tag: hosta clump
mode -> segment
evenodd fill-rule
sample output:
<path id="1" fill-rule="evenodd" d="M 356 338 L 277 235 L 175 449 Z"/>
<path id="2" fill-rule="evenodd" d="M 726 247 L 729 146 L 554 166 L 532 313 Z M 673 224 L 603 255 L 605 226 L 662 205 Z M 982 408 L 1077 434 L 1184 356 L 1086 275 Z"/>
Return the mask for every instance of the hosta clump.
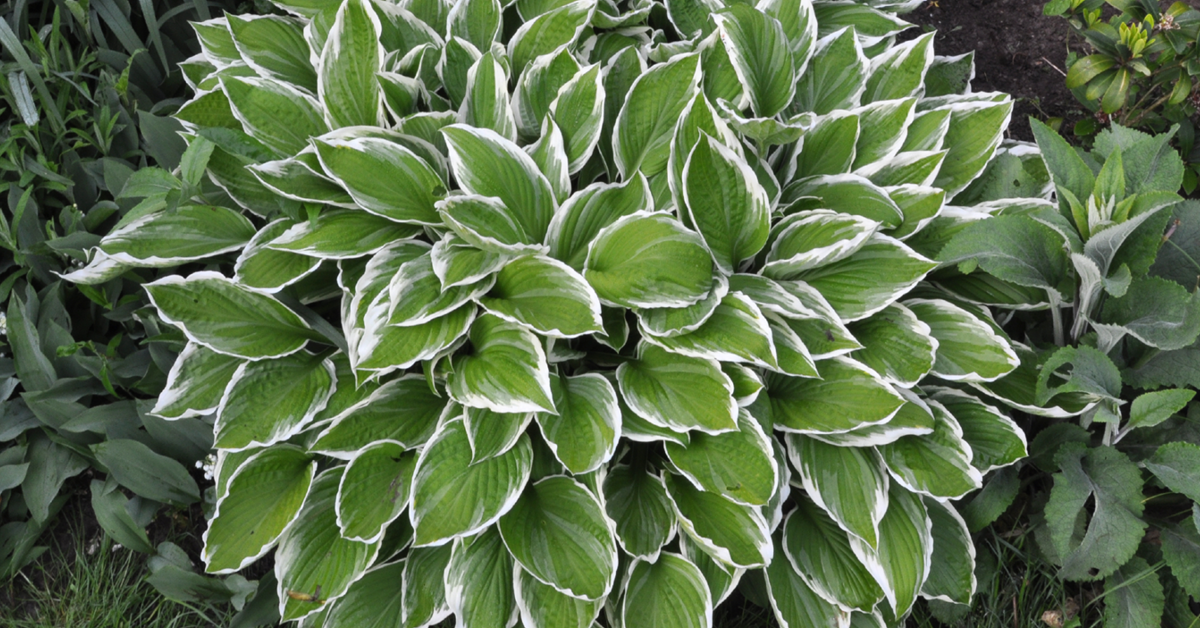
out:
<path id="1" fill-rule="evenodd" d="M 1066 581 L 1103 581 L 1105 626 L 1185 626 L 1196 621 L 1188 602 L 1200 599 L 1200 537 L 1197 482 L 1200 478 L 1200 406 L 1190 403 L 1200 382 L 1197 338 L 1200 333 L 1196 226 L 1200 223 L 1200 207 L 1176 195 L 1184 179 L 1184 163 L 1169 143 L 1174 132 L 1153 136 L 1115 125 L 1097 135 L 1093 152 L 1077 151 L 1045 125 L 1031 121 L 1040 151 L 1023 151 L 1029 162 L 1044 163 L 1046 196 L 1009 202 L 996 219 L 974 223 L 971 216 L 944 217 L 928 231 L 947 235 L 938 258 L 950 264 L 932 279 L 973 300 L 1013 311 L 1005 328 L 1030 340 L 1031 347 L 1020 347 L 1021 367 L 996 382 L 972 385 L 1005 405 L 1053 420 L 1078 416 L 1078 422 L 1034 420 L 1030 462 L 1020 480 L 1014 467 L 996 475 L 964 511 L 972 528 L 981 528 L 1001 515 L 1021 493 L 1028 493 L 1034 534 L 1043 555 Z M 995 160 L 996 177 L 983 176 L 974 192 L 981 197 L 1022 195 L 1006 182 L 1036 180 L 1016 156 Z M 1044 189 L 1038 185 L 1026 185 L 1023 193 Z"/>
<path id="2" fill-rule="evenodd" d="M 981 486 L 981 475 L 1025 455 L 1024 439 L 1011 420 L 964 385 L 1008 374 L 1019 358 L 985 312 L 921 282 L 937 264 L 907 245 L 988 165 L 1012 111 L 1007 95 L 956 93 L 947 77 L 970 75 L 969 63 L 933 56 L 931 34 L 893 46 L 903 21 L 861 4 L 786 0 L 750 5 L 495 1 L 279 3 L 292 17 L 230 17 L 198 25 L 206 53 L 189 66 L 198 94 L 178 114 L 208 153 L 207 173 L 238 205 L 149 212 L 117 245 L 102 243 L 93 265 L 150 265 L 155 257 L 223 250 L 235 208 L 250 216 L 258 231 L 232 264 L 162 278 L 147 287 L 160 316 L 191 340 L 157 406 L 164 416 L 215 413 L 216 503 L 203 554 L 210 573 L 239 571 L 273 549 L 281 614 L 313 626 L 428 625 L 452 613 L 466 626 L 708 626 L 715 607 L 738 586 L 788 625 L 900 622 L 919 595 L 966 604 L 973 591 L 973 554 L 965 526 L 950 502 Z"/>

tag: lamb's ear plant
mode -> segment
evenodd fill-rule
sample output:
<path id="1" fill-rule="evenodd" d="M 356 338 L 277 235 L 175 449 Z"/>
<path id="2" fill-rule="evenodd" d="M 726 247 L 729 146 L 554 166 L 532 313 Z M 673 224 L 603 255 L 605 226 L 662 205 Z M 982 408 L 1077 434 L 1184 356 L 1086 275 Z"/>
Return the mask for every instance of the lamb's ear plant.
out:
<path id="1" fill-rule="evenodd" d="M 1016 203 L 985 222 L 944 223 L 938 227 L 951 236 L 937 258 L 948 266 L 936 275 L 954 290 L 969 290 L 975 300 L 1013 311 L 1006 328 L 1027 338 L 1033 346 L 1021 350 L 1021 365 L 1013 374 L 977 388 L 1013 408 L 1052 419 L 1077 417 L 1076 421 L 1042 422 L 1031 444 L 1032 473 L 1024 483 L 1033 489 L 1035 535 L 1045 556 L 1067 581 L 1103 581 L 1105 593 L 1087 605 L 1103 601 L 1106 626 L 1187 625 L 1196 618 L 1187 605 L 1200 599 L 1200 539 L 1197 483 L 1200 479 L 1200 406 L 1194 404 L 1200 313 L 1195 233 L 1200 207 L 1177 196 L 1185 166 L 1170 144 L 1171 133 L 1152 136 L 1116 125 L 1098 134 L 1093 152 L 1078 151 L 1036 119 L 1031 124 L 1053 186 L 1055 201 L 1032 198 Z M 972 529 L 982 528 L 1004 511 L 1020 490 L 1016 475 L 997 476 L 966 510 Z"/>
<path id="2" fill-rule="evenodd" d="M 982 486 L 983 475 L 1026 455 L 1024 435 L 995 403 L 968 385 L 996 380 L 1019 366 L 1019 353 L 984 310 L 922 281 L 938 264 L 909 246 L 973 182 L 996 154 L 1012 110 L 1007 95 L 969 92 L 970 63 L 934 57 L 931 33 L 897 46 L 890 41 L 906 24 L 865 4 L 776 0 L 755 6 L 641 2 L 346 2 L 278 2 L 290 17 L 228 17 L 197 24 L 205 52 L 187 66 L 198 94 L 179 111 L 191 148 L 207 153 L 205 172 L 237 205 L 176 202 L 187 181 L 163 181 L 163 200 L 101 243 L 79 281 L 98 281 L 122 269 L 206 261 L 239 247 L 238 261 L 165 276 L 145 286 L 161 320 L 189 338 L 154 411 L 164 417 L 215 415 L 216 484 L 203 555 L 210 574 L 236 573 L 273 551 L 281 617 L 310 626 L 430 625 L 452 614 L 465 626 L 642 626 L 710 626 L 713 608 L 736 590 L 771 607 L 782 625 L 900 625 L 918 596 L 966 605 L 974 590 L 972 541 L 952 501 Z M 258 231 L 243 248 L 240 231 L 248 218 Z"/>

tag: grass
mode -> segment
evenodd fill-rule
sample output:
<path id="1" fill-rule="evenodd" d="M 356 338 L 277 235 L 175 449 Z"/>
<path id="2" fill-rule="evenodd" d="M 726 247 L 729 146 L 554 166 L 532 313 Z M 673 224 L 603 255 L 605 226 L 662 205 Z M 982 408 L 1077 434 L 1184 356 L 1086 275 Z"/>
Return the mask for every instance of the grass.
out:
<path id="1" fill-rule="evenodd" d="M 144 580 L 146 557 L 127 549 L 114 549 L 112 542 L 97 529 L 89 531 L 79 510 L 75 510 L 60 526 L 65 528 L 51 548 L 0 589 L 0 616 L 0 628 L 204 628 L 227 625 L 233 613 L 232 608 L 214 609 L 207 612 L 166 600 Z"/>

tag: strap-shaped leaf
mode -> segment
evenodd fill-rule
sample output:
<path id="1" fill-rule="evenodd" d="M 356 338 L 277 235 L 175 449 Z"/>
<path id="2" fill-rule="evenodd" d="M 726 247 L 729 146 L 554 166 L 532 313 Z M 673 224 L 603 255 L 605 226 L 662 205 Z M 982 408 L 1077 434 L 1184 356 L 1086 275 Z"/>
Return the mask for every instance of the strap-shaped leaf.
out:
<path id="1" fill-rule="evenodd" d="M 569 165 L 567 170 L 572 174 L 579 173 L 593 153 L 599 141 L 606 99 L 600 65 L 596 64 L 581 69 L 572 79 L 560 88 L 555 99 L 550 103 L 550 112 L 562 132 Z"/>
<path id="2" fill-rule="evenodd" d="M 927 435 L 905 436 L 890 444 L 882 445 L 877 448 L 893 478 L 907 489 L 941 499 L 961 497 L 971 491 L 982 487 L 982 474 L 971 465 L 972 450 L 962 437 L 962 430 L 952 415 L 937 401 L 926 400 L 935 417 L 934 431 Z"/>
<path id="3" fill-rule="evenodd" d="M 761 274 L 774 279 L 788 279 L 797 277 L 804 271 L 844 259 L 865 246 L 878 227 L 876 222 L 863 217 L 821 210 L 815 210 L 787 216 L 773 226 L 769 246 Z"/>
<path id="4" fill-rule="evenodd" d="M 446 400 L 435 395 L 422 377 L 410 376 L 390 381 L 381 386 L 364 399 L 354 404 L 333 418 L 331 424 L 322 431 L 310 447 L 311 451 L 339 459 L 352 460 L 363 447 L 381 441 L 400 442 L 407 450 L 423 445 L 432 435 L 447 405 Z M 341 386 L 353 386 L 353 382 L 343 382 Z M 399 416 L 405 417 L 402 422 L 394 419 Z"/>
<path id="5" fill-rule="evenodd" d="M 782 628 L 800 628 L 810 626 L 844 626 L 849 624 L 850 613 L 837 605 L 821 597 L 794 568 L 791 561 L 785 555 L 783 530 L 777 530 L 773 537 L 775 557 L 765 571 L 767 592 L 774 615 Z"/>
<path id="6" fill-rule="evenodd" d="M 566 476 L 549 476 L 529 485 L 510 511 L 500 519 L 498 527 L 506 545 L 518 563 L 538 580 L 571 597 L 597 601 L 607 595 L 613 585 L 617 564 L 617 544 L 601 503 L 580 483 Z"/>
<path id="7" fill-rule="evenodd" d="M 845 530 L 873 547 L 877 545 L 879 523 L 887 508 L 888 479 L 880 455 L 868 448 L 844 447 L 830 445 L 815 439 L 795 434 L 787 434 L 787 445 L 789 458 L 799 474 L 801 482 L 810 498 L 823 509 Z"/>
<path id="8" fill-rule="evenodd" d="M 976 552 L 971 536 L 966 524 L 953 506 L 927 497 L 924 501 L 931 524 L 933 550 L 929 574 L 921 589 L 921 597 L 959 604 L 969 604 L 976 590 L 975 561 Z"/>
<path id="9" fill-rule="evenodd" d="M 911 299 L 904 303 L 914 315 L 930 328 L 930 335 L 938 341 L 936 360 L 932 371 L 945 380 L 977 381 L 993 381 L 1011 372 L 1021 362 L 1007 340 L 994 331 L 992 326 L 967 311 L 944 300 Z"/>
<path id="10" fill-rule="evenodd" d="M 885 422 L 903 405 L 904 401 L 893 389 L 876 374 L 861 364 L 846 358 L 838 357 L 816 363 L 822 379 L 812 379 L 770 374 L 765 378 L 776 429 L 801 433 L 838 433 Z"/>
<path id="11" fill-rule="evenodd" d="M 629 307 L 684 307 L 704 298 L 712 285 L 713 261 L 700 236 L 689 230 L 671 216 L 660 213 L 637 212 L 623 217 L 602 229 L 591 244 L 584 267 L 584 276 L 604 303 Z"/>
<path id="12" fill-rule="evenodd" d="M 825 36 L 816 42 L 815 49 L 806 71 L 800 75 L 796 87 L 794 110 L 813 112 L 820 115 L 825 115 L 837 109 L 848 109 L 858 104 L 867 82 L 869 71 L 869 61 L 863 52 L 853 27 L 848 27 L 837 32 Z"/>
<path id="13" fill-rule="evenodd" d="M 964 440 L 970 445 L 972 453 L 971 464 L 983 474 L 998 468 L 1006 466 L 1026 457 L 1028 453 L 1024 431 L 1010 418 L 997 408 L 984 403 L 972 395 L 951 388 L 931 388 L 925 390 L 952 415 L 962 428 Z"/>
<path id="14" fill-rule="evenodd" d="M 694 94 L 702 75 L 698 55 L 683 55 L 669 62 L 655 66 L 641 75 L 634 81 L 616 118 L 613 134 L 613 153 L 615 164 L 623 179 L 627 179 L 637 170 L 649 177 L 663 170 L 669 157 L 671 136 L 680 115 Z"/>
<path id="15" fill-rule="evenodd" d="M 464 190 L 472 194 L 498 198 L 511 210 L 531 243 L 542 242 L 556 206 L 552 189 L 532 158 L 510 141 L 492 131 L 460 125 L 451 125 L 441 130 L 449 148 L 451 165 L 455 177 Z"/>
<path id="16" fill-rule="evenodd" d="M 601 231 L 621 217 L 653 208 L 652 192 L 645 178 L 639 174 L 622 183 L 614 184 L 595 183 L 577 192 L 565 201 L 550 224 L 546 239 L 550 255 L 564 262 L 576 270 L 582 271 L 588 254 L 589 246 Z"/>
<path id="17" fill-rule="evenodd" d="M 411 518 L 415 531 L 414 546 L 441 545 L 455 538 L 475 534 L 489 526 L 512 508 L 529 478 L 533 454 L 528 437 L 523 435 L 515 446 L 504 454 L 472 464 L 472 452 L 462 419 L 454 419 L 442 425 L 420 454 L 413 480 Z"/>
<path id="18" fill-rule="evenodd" d="M 869 611 L 884 597 L 883 591 L 870 572 L 856 557 L 849 537 L 823 509 L 801 494 L 796 500 L 797 506 L 783 523 L 783 546 L 787 560 L 792 567 L 818 596 L 845 609 Z M 782 556 L 775 560 L 783 560 Z"/>
<path id="19" fill-rule="evenodd" d="M 331 128 L 338 128 L 359 125 L 380 126 L 382 109 L 381 90 L 375 76 L 381 70 L 385 52 L 381 43 L 382 25 L 372 6 L 365 0 L 349 0 L 341 5 L 321 51 L 318 73 L 318 94 Z"/>
<path id="20" fill-rule="evenodd" d="M 849 325 L 850 331 L 864 348 L 850 354 L 852 358 L 860 361 L 880 374 L 885 380 L 902 387 L 912 387 L 933 369 L 940 347 L 938 340 L 932 335 L 930 327 L 919 319 L 910 309 L 898 303 L 892 303 L 888 307 L 868 318 Z"/>
<path id="21" fill-rule="evenodd" d="M 507 87 L 508 75 L 489 50 L 479 58 L 471 67 L 467 75 L 466 90 L 459 117 L 462 122 L 476 128 L 489 129 L 510 140 L 516 141 L 517 131 Z"/>
<path id="22" fill-rule="evenodd" d="M 441 222 L 434 210 L 434 205 L 445 193 L 444 183 L 433 168 L 418 155 L 399 143 L 376 137 L 361 137 L 349 139 L 320 139 L 315 143 L 324 170 L 348 191 L 350 195 L 359 206 L 373 213 L 395 221 L 427 225 L 437 225 Z"/>
<path id="23" fill-rule="evenodd" d="M 770 227 L 770 199 L 747 162 L 712 136 L 703 135 L 690 153 L 682 174 L 683 194 L 690 221 L 704 238 L 719 266 L 729 274 L 745 259 L 754 256 L 766 242 Z"/>
<path id="24" fill-rule="evenodd" d="M 732 395 L 733 386 L 716 361 L 673 354 L 652 345 L 641 344 L 637 360 L 622 363 L 617 370 L 617 378 L 623 398 L 637 415 L 649 422 L 662 427 L 681 431 L 696 430 L 713 434 L 737 429 L 737 405 Z"/>
<path id="25" fill-rule="evenodd" d="M 484 628 L 494 626 L 507 626 L 514 622 L 517 611 L 512 582 L 513 562 L 497 529 L 493 527 L 470 539 L 455 539 L 451 556 L 445 572 L 445 593 L 447 604 L 455 616 L 457 625 L 467 628 Z"/>
<path id="26" fill-rule="evenodd" d="M 371 544 L 345 539 L 339 533 L 335 504 L 343 469 L 339 467 L 322 472 L 312 483 L 311 489 L 293 524 L 280 537 L 275 559 L 276 576 L 278 580 L 279 612 L 285 621 L 299 619 L 321 610 L 321 606 L 287 595 L 289 591 L 313 594 L 319 585 L 322 599 L 335 600 L 346 592 L 351 583 L 359 579 L 374 560 L 379 550 L 379 543 Z"/>
<path id="27" fill-rule="evenodd" d="M 680 527 L 715 560 L 725 565 L 743 568 L 763 567 L 770 563 L 774 554 L 767 523 L 759 509 L 734 503 L 719 495 L 696 489 L 688 482 L 668 475 L 664 480 L 671 503 L 679 520 Z"/>
<path id="28" fill-rule="evenodd" d="M 508 263 L 496 276 L 496 283 L 487 294 L 477 300 L 489 312 L 506 320 L 527 326 L 543 335 L 568 338 L 601 331 L 602 325 L 599 299 L 583 277 L 564 263 L 545 256 L 526 256 Z"/>
<path id="29" fill-rule="evenodd" d="M 531 628 L 591 628 L 604 605 L 598 601 L 583 600 L 563 594 L 551 586 L 541 583 L 520 566 L 514 568 L 513 587 L 520 616 L 524 626 Z"/>
<path id="30" fill-rule="evenodd" d="M 535 415 L 542 434 L 555 457 L 572 473 L 578 475 L 594 471 L 611 459 L 621 435 L 622 417 L 616 392 L 609 380 L 596 373 L 587 373 L 577 376 L 559 375 L 551 378 L 550 383 L 557 414 L 539 413 Z"/>
<path id="31" fill-rule="evenodd" d="M 534 59 L 575 41 L 590 21 L 596 5 L 595 0 L 578 0 L 563 5 L 529 20 L 523 23 L 512 36 L 508 43 L 508 53 L 514 68 L 521 70 Z"/>
<path id="32" fill-rule="evenodd" d="M 701 571 L 692 563 L 678 554 L 663 554 L 653 563 L 640 559 L 635 560 L 629 568 L 621 610 L 622 625 L 629 626 L 642 624 L 669 628 L 709 628 L 713 625 L 711 593 Z M 674 603 L 662 604 L 663 599 L 670 599 Z"/>
<path id="33" fill-rule="evenodd" d="M 876 233 L 860 250 L 842 260 L 804 273 L 800 278 L 819 291 L 843 320 L 847 322 L 862 319 L 883 309 L 917 284 L 937 264 L 925 258 L 897 240 Z"/>
<path id="34" fill-rule="evenodd" d="M 216 409 L 230 380 L 241 363 L 237 358 L 218 353 L 197 343 L 189 342 L 171 367 L 165 387 L 150 413 L 169 420 L 179 419 L 208 414 Z"/>
<path id="35" fill-rule="evenodd" d="M 852 537 L 850 541 L 855 554 L 880 584 L 890 604 L 901 614 L 909 611 L 930 571 L 933 548 L 931 525 L 926 509 L 919 496 L 906 490 L 897 483 L 892 483 L 888 497 L 888 509 L 880 523 L 879 545 L 877 550 Z"/>
<path id="36" fill-rule="evenodd" d="M 692 434 L 688 445 L 666 442 L 666 452 L 671 461 L 688 480 L 703 490 L 722 495 L 737 503 L 752 506 L 765 506 L 776 491 L 778 468 L 774 459 L 771 442 L 759 424 L 743 409 L 739 415 L 738 430 L 714 435 L 697 432 Z"/>
<path id="37" fill-rule="evenodd" d="M 749 97 L 752 109 L 757 117 L 770 118 L 787 108 L 791 103 L 795 93 L 795 68 L 790 42 L 780 22 L 771 16 L 745 5 L 733 5 L 722 12 L 713 14 L 734 69 Z"/>
<path id="38" fill-rule="evenodd" d="M 324 356 L 301 352 L 281 358 L 243 363 L 234 373 L 217 410 L 217 420 L 214 426 L 214 446 L 223 449 L 241 449 L 268 445 L 290 438 L 311 422 L 327 402 L 336 383 L 334 367 Z"/>
<path id="39" fill-rule="evenodd" d="M 115 262 L 131 266 L 160 267 L 173 266 L 241 249 L 254 235 L 254 226 L 239 213 L 223 207 L 200 205 L 184 205 L 176 209 L 153 213 L 132 222 L 100 239 L 100 249 Z"/>
<path id="40" fill-rule="evenodd" d="M 343 538 L 371 543 L 381 540 L 388 525 L 399 516 L 407 506 L 412 477 L 417 457 L 415 452 L 405 452 L 402 444 L 384 441 L 372 444 L 362 449 L 346 467 L 339 485 L 336 503 L 337 521 Z"/>
<path id="41" fill-rule="evenodd" d="M 627 465 L 615 464 L 610 469 L 603 483 L 604 502 L 607 515 L 615 524 L 616 538 L 625 552 L 635 557 L 657 561 L 661 548 L 673 538 L 676 532 L 676 518 L 661 477 L 643 468 L 633 468 Z"/>
<path id="42" fill-rule="evenodd" d="M 453 360 L 454 371 L 447 379 L 447 390 L 452 398 L 465 406 L 486 408 L 499 412 L 555 412 L 550 390 L 548 365 L 542 345 L 536 336 L 522 327 L 492 315 L 484 315 L 477 318 L 468 335 L 473 350 L 470 354 L 455 356 Z"/>
<path id="43" fill-rule="evenodd" d="M 203 557 L 208 573 L 232 573 L 250 564 L 268 551 L 287 527 L 291 525 L 305 500 L 316 471 L 316 462 L 296 446 L 279 445 L 256 452 L 238 468 L 229 481 L 230 488 L 219 501 L 203 537 L 204 543 Z"/>
<path id="44" fill-rule="evenodd" d="M 303 319 L 272 297 L 245 289 L 216 273 L 204 271 L 195 273 L 186 278 L 174 274 L 144 286 L 163 320 L 181 328 L 189 339 L 220 353 L 250 359 L 281 357 L 299 351 L 309 339 L 314 339 L 316 335 Z"/>
<path id="45" fill-rule="evenodd" d="M 348 259 L 371 255 L 397 240 L 411 238 L 419 233 L 419 228 L 394 222 L 366 212 L 353 210 L 334 210 L 321 213 L 316 219 L 295 224 L 270 242 L 267 247 L 274 250 L 285 251 L 323 259 Z"/>

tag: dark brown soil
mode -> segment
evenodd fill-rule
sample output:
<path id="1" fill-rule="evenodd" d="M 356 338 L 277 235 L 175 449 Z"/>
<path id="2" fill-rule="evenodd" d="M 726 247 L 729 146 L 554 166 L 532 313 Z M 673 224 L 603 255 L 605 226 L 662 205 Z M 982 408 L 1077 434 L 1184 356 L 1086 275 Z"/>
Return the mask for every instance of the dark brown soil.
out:
<path id="1" fill-rule="evenodd" d="M 974 91 L 1000 91 L 1010 93 L 1016 101 L 1009 134 L 1016 139 L 1033 141 L 1027 118 L 1031 115 L 1043 120 L 1054 117 L 1064 117 L 1063 132 L 1069 135 L 1074 122 L 1089 114 L 1063 85 L 1069 27 L 1063 18 L 1043 16 L 1044 0 L 932 0 L 904 18 L 909 21 L 936 30 L 935 49 L 937 55 L 955 55 L 975 50 L 976 77 L 972 85 Z"/>

